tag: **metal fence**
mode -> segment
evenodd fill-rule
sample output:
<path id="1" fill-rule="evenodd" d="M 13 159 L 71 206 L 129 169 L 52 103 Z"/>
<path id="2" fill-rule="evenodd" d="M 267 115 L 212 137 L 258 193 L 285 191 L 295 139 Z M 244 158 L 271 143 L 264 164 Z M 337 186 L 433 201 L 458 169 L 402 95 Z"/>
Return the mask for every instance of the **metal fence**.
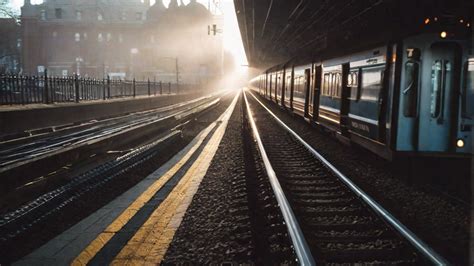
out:
<path id="1" fill-rule="evenodd" d="M 181 93 L 189 87 L 189 85 L 179 84 L 164 83 L 160 81 L 152 80 L 138 81 L 134 80 L 115 80 L 108 77 L 105 79 L 96 79 L 76 76 L 60 77 L 48 77 L 47 72 L 43 76 L 37 76 L 5 75 L 0 76 L 0 105 L 43 103 L 47 104 L 65 102 L 75 102 L 97 100 L 103 100 L 121 97 L 131 97 L 147 95 L 152 96 L 162 94 L 174 94 Z"/>

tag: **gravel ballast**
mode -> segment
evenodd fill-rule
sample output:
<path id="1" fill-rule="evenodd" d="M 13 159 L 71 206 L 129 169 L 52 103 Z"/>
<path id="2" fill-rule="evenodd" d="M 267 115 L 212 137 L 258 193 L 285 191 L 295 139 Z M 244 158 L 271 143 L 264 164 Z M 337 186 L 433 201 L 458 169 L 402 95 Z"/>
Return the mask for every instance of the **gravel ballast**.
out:
<path id="1" fill-rule="evenodd" d="M 267 178 L 264 172 L 257 152 L 244 122 L 243 105 L 243 98 L 241 97 L 232 115 L 221 143 L 213 160 L 177 232 L 166 254 L 164 264 L 188 263 L 203 264 L 219 264 L 223 263 L 244 264 L 294 264 L 295 260 L 287 232 Z"/>

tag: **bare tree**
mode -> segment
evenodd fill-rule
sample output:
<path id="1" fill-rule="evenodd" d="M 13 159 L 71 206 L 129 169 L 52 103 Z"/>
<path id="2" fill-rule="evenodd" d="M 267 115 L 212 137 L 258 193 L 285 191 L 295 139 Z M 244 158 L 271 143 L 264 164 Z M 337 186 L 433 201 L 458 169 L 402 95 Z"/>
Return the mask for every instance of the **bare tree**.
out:
<path id="1" fill-rule="evenodd" d="M 17 46 L 17 42 L 20 36 L 19 33 L 20 32 L 19 25 L 19 16 L 11 7 L 8 0 L 0 0 L 0 67 L 0 75 L 6 71 L 12 71 L 12 68 L 18 63 L 19 59 L 19 50 Z"/>
<path id="2" fill-rule="evenodd" d="M 15 19 L 17 22 L 18 20 L 18 14 L 13 10 L 9 4 L 10 1 L 6 0 L 0 0 L 0 17 L 7 17 Z"/>

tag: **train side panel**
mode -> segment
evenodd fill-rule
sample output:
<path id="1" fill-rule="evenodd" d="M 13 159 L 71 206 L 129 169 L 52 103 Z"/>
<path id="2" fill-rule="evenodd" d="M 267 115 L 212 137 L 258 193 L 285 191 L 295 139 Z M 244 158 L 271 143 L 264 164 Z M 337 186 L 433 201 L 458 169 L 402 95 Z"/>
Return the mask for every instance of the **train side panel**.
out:
<path id="1" fill-rule="evenodd" d="M 400 102 L 397 137 L 396 151 L 424 153 L 433 155 L 452 154 L 459 152 L 469 152 L 466 143 L 470 142 L 470 126 L 465 126 L 473 123 L 471 119 L 464 119 L 462 113 L 463 103 L 462 84 L 462 76 L 469 77 L 467 70 L 463 65 L 468 64 L 467 51 L 465 44 L 454 40 L 441 39 L 438 35 L 431 34 L 417 36 L 404 40 L 403 64 L 401 73 Z M 469 134 L 462 134 L 463 130 Z"/>

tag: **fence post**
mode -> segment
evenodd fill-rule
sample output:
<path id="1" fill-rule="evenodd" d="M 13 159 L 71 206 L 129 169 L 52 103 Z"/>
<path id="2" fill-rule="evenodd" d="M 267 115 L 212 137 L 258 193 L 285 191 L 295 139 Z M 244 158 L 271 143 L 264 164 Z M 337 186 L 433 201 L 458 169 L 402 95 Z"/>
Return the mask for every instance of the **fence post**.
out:
<path id="1" fill-rule="evenodd" d="M 154 77 L 153 82 L 154 97 L 155 95 L 156 97 L 156 77 Z"/>
<path id="2" fill-rule="evenodd" d="M 74 80 L 75 96 L 75 102 L 78 103 L 79 103 L 80 99 L 79 92 L 79 83 L 78 74 L 75 74 L 74 76 Z"/>
<path id="3" fill-rule="evenodd" d="M 150 88 L 151 85 L 149 77 L 147 81 L 148 89 L 148 96 L 151 96 L 151 86 Z"/>
<path id="4" fill-rule="evenodd" d="M 167 87 L 169 87 L 169 91 L 168 94 L 171 94 L 171 82 L 169 82 L 169 86 Z"/>
<path id="5" fill-rule="evenodd" d="M 137 97 L 136 96 L 136 82 L 134 77 L 133 79 L 133 98 Z"/>
<path id="6" fill-rule="evenodd" d="M 107 98 L 110 99 L 110 77 L 111 76 L 107 75 Z"/>
<path id="7" fill-rule="evenodd" d="M 163 86 L 161 85 L 163 85 L 161 80 L 160 83 L 160 95 L 164 94 L 163 93 Z"/>
<path id="8" fill-rule="evenodd" d="M 102 81 L 103 91 L 103 100 L 106 100 L 106 81 L 103 77 Z"/>
<path id="9" fill-rule="evenodd" d="M 45 104 L 49 104 L 49 90 L 48 77 L 47 70 L 46 68 L 44 72 L 44 76 L 43 95 L 43 101 Z"/>

